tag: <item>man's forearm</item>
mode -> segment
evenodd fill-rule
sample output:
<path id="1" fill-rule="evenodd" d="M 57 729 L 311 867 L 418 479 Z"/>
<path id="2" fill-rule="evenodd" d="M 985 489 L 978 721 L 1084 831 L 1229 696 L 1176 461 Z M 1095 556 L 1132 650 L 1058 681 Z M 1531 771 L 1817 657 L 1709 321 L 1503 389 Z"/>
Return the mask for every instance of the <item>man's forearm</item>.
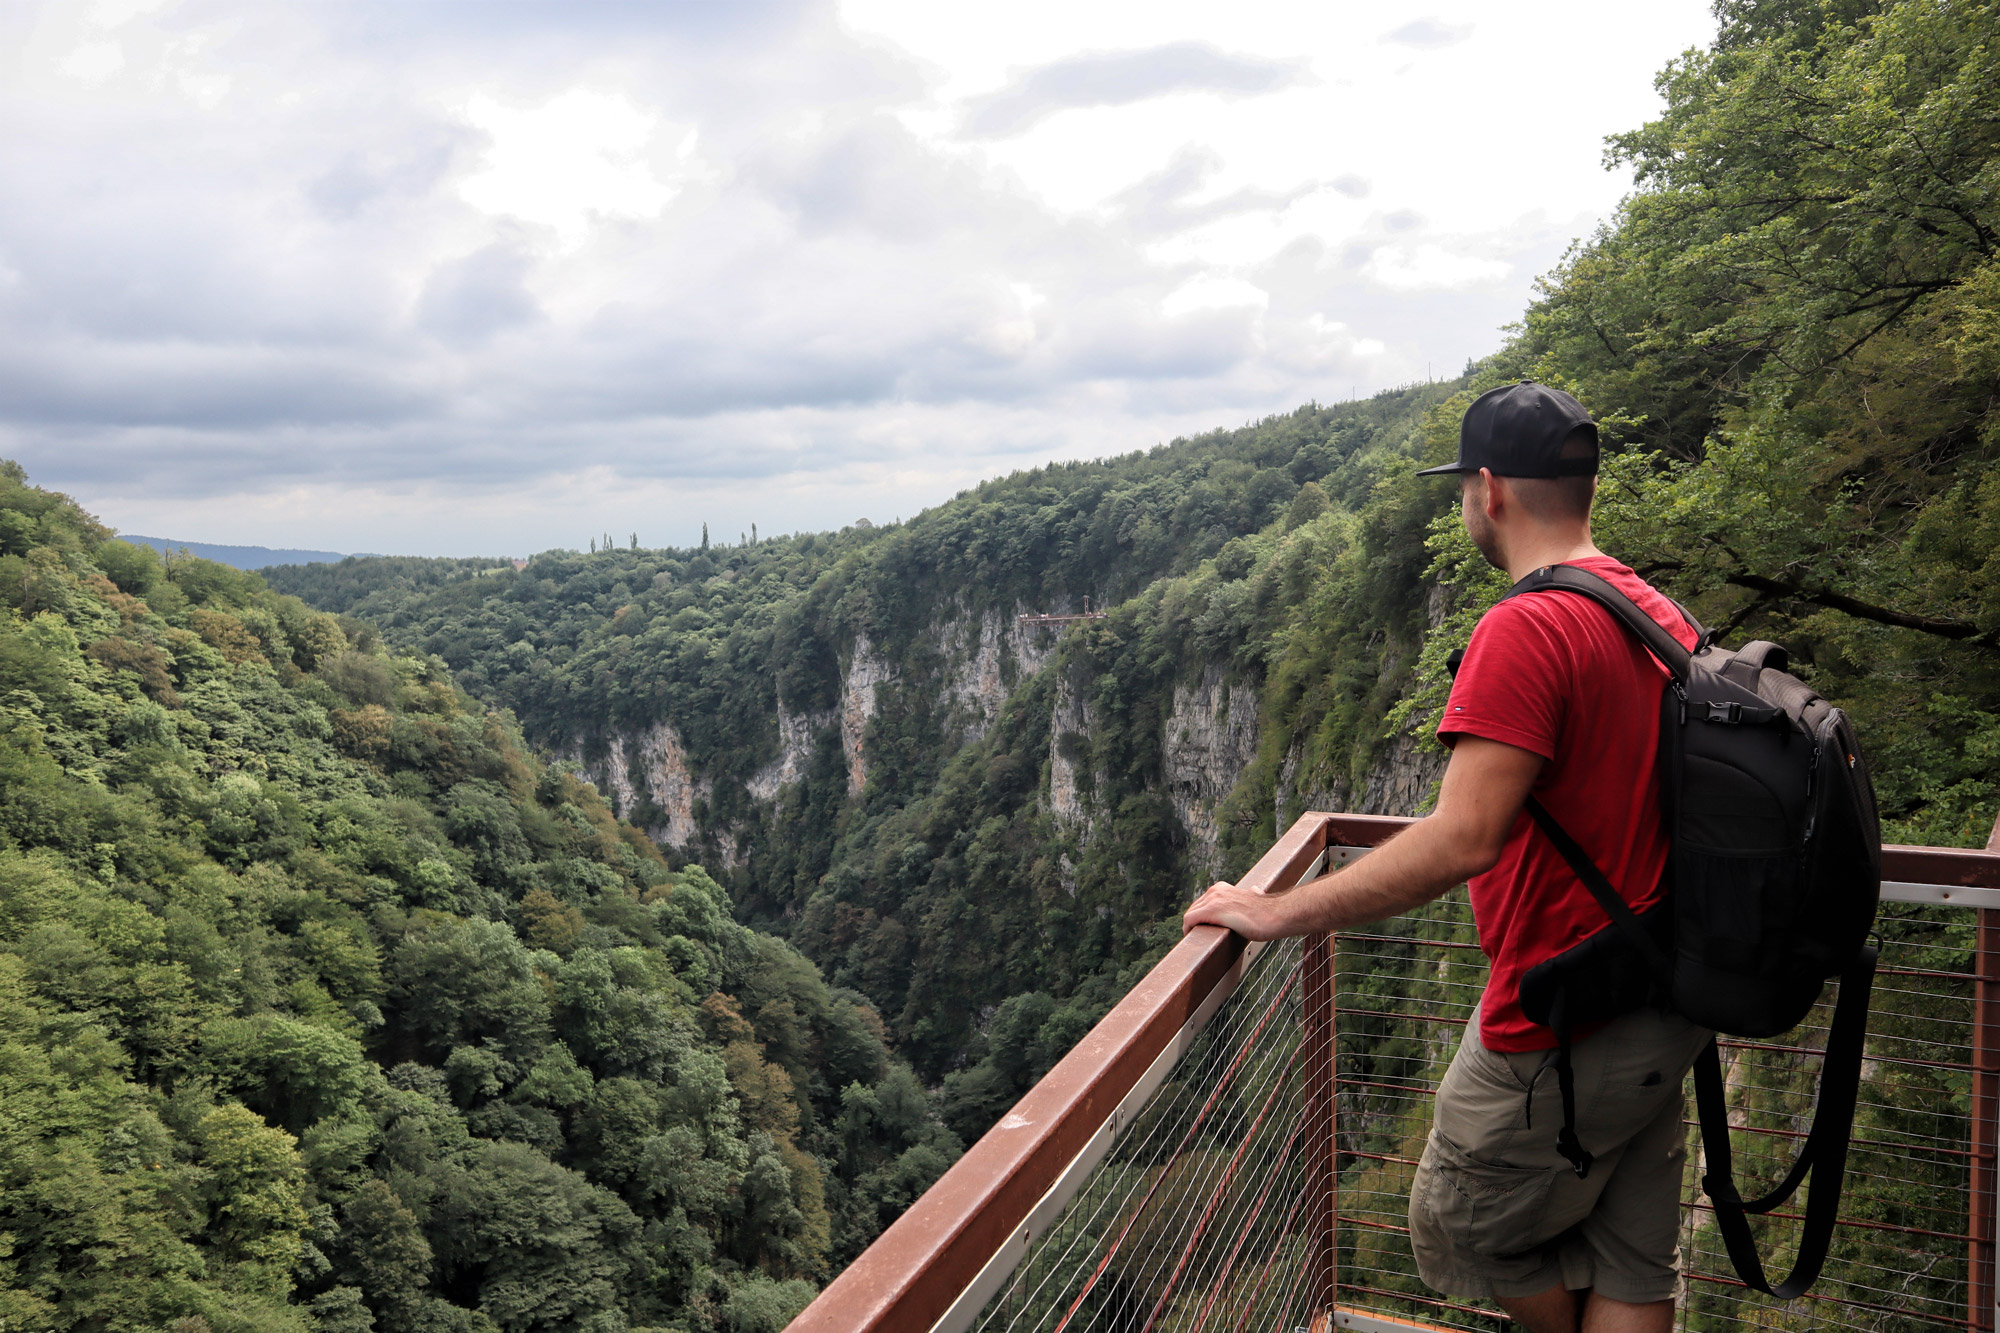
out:
<path id="1" fill-rule="evenodd" d="M 1544 760 L 1538 754 L 1499 742 L 1464 736 L 1455 748 L 1440 785 L 1437 813 L 1416 822 L 1357 865 L 1282 893 L 1268 895 L 1225 882 L 1212 885 L 1183 915 L 1184 929 L 1207 923 L 1222 926 L 1255 940 L 1342 929 L 1392 917 L 1442 895 L 1453 886 L 1494 866 Z"/>
<path id="2" fill-rule="evenodd" d="M 1352 866 L 1302 884 L 1282 896 L 1291 927 L 1287 934 L 1338 930 L 1394 917 L 1443 895 L 1458 884 L 1490 867 L 1493 861 L 1480 850 L 1465 847 L 1434 819 L 1420 820 Z"/>

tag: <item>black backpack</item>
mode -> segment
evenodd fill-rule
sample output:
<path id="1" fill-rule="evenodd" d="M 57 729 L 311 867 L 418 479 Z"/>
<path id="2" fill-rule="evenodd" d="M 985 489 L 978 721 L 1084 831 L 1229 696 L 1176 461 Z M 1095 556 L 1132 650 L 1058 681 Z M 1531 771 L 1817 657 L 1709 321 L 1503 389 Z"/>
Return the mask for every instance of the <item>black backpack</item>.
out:
<path id="1" fill-rule="evenodd" d="M 1744 1201 L 1734 1186 L 1723 1078 L 1714 1041 L 1696 1059 L 1694 1075 L 1706 1166 L 1703 1182 L 1737 1273 L 1751 1287 L 1789 1301 L 1809 1289 L 1826 1258 L 1837 1210 L 1860 1075 L 1868 1004 L 1878 951 L 1868 941 L 1879 901 L 1882 844 L 1872 786 L 1848 717 L 1787 671 L 1786 650 L 1764 641 L 1726 651 L 1689 616 L 1700 643 L 1693 653 L 1606 580 L 1573 565 L 1538 568 L 1515 585 L 1507 597 L 1556 590 L 1588 596 L 1611 612 L 1670 672 L 1661 700 L 1660 785 L 1670 849 L 1659 903 L 1636 915 L 1583 850 L 1532 796 L 1529 814 L 1612 921 L 1603 930 L 1525 973 L 1518 994 L 1529 1020 L 1554 1029 L 1564 1116 L 1557 1147 L 1580 1177 L 1589 1173 L 1591 1156 L 1577 1139 L 1569 1048 L 1573 1028 L 1660 1003 L 1717 1032 L 1756 1039 L 1783 1033 L 1805 1019 L 1831 976 L 1841 978 L 1812 1127 L 1787 1178 L 1760 1199 Z M 1787 1279 L 1773 1287 L 1763 1273 L 1746 1215 L 1770 1212 L 1811 1177 L 1796 1265 Z"/>

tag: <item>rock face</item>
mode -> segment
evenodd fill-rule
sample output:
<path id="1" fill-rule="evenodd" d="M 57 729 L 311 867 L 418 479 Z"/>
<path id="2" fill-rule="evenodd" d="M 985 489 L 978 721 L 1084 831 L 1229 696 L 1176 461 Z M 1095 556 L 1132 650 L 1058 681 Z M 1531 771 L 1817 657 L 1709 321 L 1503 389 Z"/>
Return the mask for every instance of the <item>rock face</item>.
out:
<path id="1" fill-rule="evenodd" d="M 712 794 L 711 779 L 694 773 L 679 734 L 671 724 L 662 721 L 637 733 L 617 733 L 605 739 L 602 757 L 588 759 L 581 739 L 559 748 L 558 757 L 576 762 L 583 775 L 595 783 L 621 817 L 630 816 L 646 798 L 664 814 L 664 822 L 647 831 L 663 844 L 681 851 L 705 833 L 722 853 L 724 864 L 733 864 L 739 830 L 697 827 L 693 811 L 695 800 Z M 1014 615 L 991 609 L 978 616 L 962 613 L 940 621 L 920 648 L 938 661 L 943 704 L 953 712 L 961 742 L 984 737 L 1012 692 L 1040 671 L 1054 651 L 1056 635 L 1022 628 Z M 746 792 L 757 802 L 773 802 L 783 788 L 806 777 L 820 735 L 837 724 L 850 797 L 863 791 L 868 779 L 867 727 L 878 708 L 878 692 L 898 679 L 899 671 L 864 634 L 858 634 L 846 658 L 835 708 L 829 712 L 793 711 L 779 699 L 777 712 L 778 756 L 745 781 Z"/>
<path id="2" fill-rule="evenodd" d="M 1080 841 L 1088 839 L 1091 829 L 1091 819 L 1078 781 L 1077 752 L 1085 750 L 1093 724 L 1087 699 L 1077 690 L 1069 676 L 1058 677 L 1050 731 L 1049 784 L 1049 808 L 1061 830 Z"/>
<path id="3" fill-rule="evenodd" d="M 968 741 L 983 738 L 1013 690 L 1040 671 L 1052 654 L 1058 637 L 1047 630 L 1021 626 L 1017 615 L 1007 615 L 996 609 L 975 618 L 959 617 L 942 626 L 938 638 L 945 660 L 945 696 L 969 718 L 963 734 Z"/>
<path id="4" fill-rule="evenodd" d="M 792 713 L 780 699 L 777 718 L 780 746 L 778 758 L 754 775 L 746 785 L 751 795 L 759 801 L 771 801 L 781 788 L 802 778 L 810 760 L 815 736 L 830 720 L 830 714 Z"/>
<path id="5" fill-rule="evenodd" d="M 1225 683 L 1223 667 L 1211 663 L 1194 685 L 1177 685 L 1162 739 L 1162 772 L 1168 798 L 1190 837 L 1190 860 L 1198 878 L 1211 876 L 1218 865 L 1216 811 L 1255 756 L 1258 742 L 1258 696 L 1254 688 L 1244 683 Z"/>
<path id="6" fill-rule="evenodd" d="M 1343 775 L 1322 783 L 1299 784 L 1299 773 L 1302 757 L 1302 739 L 1294 737 L 1281 766 L 1275 790 L 1274 822 L 1281 832 L 1289 817 L 1308 810 L 1365 814 L 1415 815 L 1441 777 L 1449 755 L 1429 740 L 1430 718 L 1395 736 L 1358 784 Z M 1442 600 L 1434 596 L 1431 601 L 1433 620 L 1441 615 Z"/>
<path id="7" fill-rule="evenodd" d="M 876 713 L 876 688 L 890 680 L 893 674 L 889 663 L 875 652 L 866 634 L 857 634 L 844 678 L 839 707 L 842 747 L 848 775 L 849 796 L 859 795 L 866 783 L 866 760 L 864 745 L 867 721 Z"/>
<path id="8" fill-rule="evenodd" d="M 1419 733 L 1405 733 L 1396 737 L 1358 785 L 1338 777 L 1323 786 L 1310 786 L 1301 791 L 1294 786 L 1301 751 L 1297 741 L 1288 752 L 1276 789 L 1275 821 L 1282 825 L 1288 812 L 1311 810 L 1365 814 L 1414 815 L 1442 774 L 1447 754 L 1424 743 Z"/>
<path id="9" fill-rule="evenodd" d="M 844 659 L 835 706 L 828 712 L 795 711 L 777 701 L 778 755 L 744 783 L 748 796 L 764 804 L 807 775 L 820 740 L 837 730 L 850 798 L 864 792 L 869 778 L 868 728 L 883 690 L 909 685 L 937 703 L 945 739 L 962 744 L 984 738 L 1012 696 L 1050 664 L 1060 635 L 1045 628 L 1022 626 L 1016 614 L 995 609 L 974 615 L 961 608 L 940 618 L 904 663 L 893 663 L 863 634 L 857 634 Z M 1254 682 L 1231 678 L 1224 664 L 1212 663 L 1175 687 L 1160 736 L 1161 789 L 1187 833 L 1190 887 L 1198 888 L 1220 869 L 1218 811 L 1258 753 L 1260 737 L 1259 691 Z M 670 723 L 607 737 L 600 759 L 585 760 L 580 742 L 565 749 L 623 817 L 647 808 L 650 835 L 675 851 L 703 845 L 726 866 L 735 865 L 744 828 L 697 826 L 695 806 L 712 798 L 712 778 L 694 772 L 680 736 Z M 1095 727 L 1088 679 L 1065 674 L 1054 683 L 1045 804 L 1067 846 L 1057 860 L 1061 882 L 1074 895 L 1081 853 L 1104 826 L 1097 794 L 1107 789 L 1103 773 L 1087 770 Z M 1278 776 L 1272 833 L 1281 833 L 1290 816 L 1304 809 L 1409 814 L 1426 798 L 1442 770 L 1444 756 L 1412 734 L 1396 738 L 1360 783 L 1340 779 L 1300 789 L 1300 743 L 1295 740 Z"/>
<path id="10" fill-rule="evenodd" d="M 651 838 L 677 850 L 685 848 L 699 833 L 693 810 L 695 799 L 708 793 L 708 782 L 692 775 L 680 737 L 672 725 L 661 721 L 632 737 L 614 735 L 608 740 L 604 760 L 597 764 L 583 758 L 581 743 L 573 743 L 566 753 L 606 797 L 619 817 L 628 818 L 636 809 L 641 791 L 662 814 L 662 821 L 646 829 Z M 639 776 L 636 787 L 632 777 L 635 767 Z"/>

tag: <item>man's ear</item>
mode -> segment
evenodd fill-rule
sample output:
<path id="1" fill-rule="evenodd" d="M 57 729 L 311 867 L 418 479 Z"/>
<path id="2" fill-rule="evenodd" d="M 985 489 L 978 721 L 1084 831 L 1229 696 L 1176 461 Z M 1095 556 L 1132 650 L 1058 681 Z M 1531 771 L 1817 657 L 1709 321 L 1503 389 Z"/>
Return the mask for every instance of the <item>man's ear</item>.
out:
<path id="1" fill-rule="evenodd" d="M 1497 518 L 1501 510 L 1509 505 L 1512 499 L 1511 494 L 1503 497 L 1499 488 L 1502 481 L 1493 474 L 1489 468 L 1480 468 L 1479 473 L 1482 491 L 1481 508 L 1489 519 Z"/>

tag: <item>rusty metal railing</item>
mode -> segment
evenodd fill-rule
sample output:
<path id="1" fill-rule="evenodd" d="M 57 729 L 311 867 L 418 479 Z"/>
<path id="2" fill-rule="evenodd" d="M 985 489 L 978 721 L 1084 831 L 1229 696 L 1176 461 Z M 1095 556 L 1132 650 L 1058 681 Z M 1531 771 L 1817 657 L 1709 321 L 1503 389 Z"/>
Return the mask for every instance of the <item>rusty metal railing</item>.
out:
<path id="1" fill-rule="evenodd" d="M 1411 916 L 1358 931 L 1258 947 L 1213 927 L 1193 930 L 1103 1021 L 793 1323 L 793 1330 L 1172 1331 L 1209 1328 L 1402 1330 L 1498 1328 L 1505 1316 L 1435 1295 L 1414 1278 L 1401 1216 L 1433 1092 L 1486 975 L 1461 894 Z M 1995 1333 L 1995 1118 L 2000 1109 L 2000 844 L 1985 853 L 1907 846 L 1884 849 L 1883 971 L 1871 1013 L 1868 1065 L 1834 1260 L 1798 1313 L 1803 1328 L 1972 1328 Z M 1726 1043 L 1744 1188 L 1787 1163 L 1809 1114 L 1823 1013 L 1777 1043 Z M 1773 1308 L 1736 1285 L 1697 1190 L 1684 1192 L 1682 1327 L 1765 1324 Z M 1243 879 L 1270 892 L 1367 853 L 1409 820 L 1309 813 Z M 1767 1253 L 1785 1259 L 1794 1217 L 1779 1214 L 1759 1224 Z"/>

